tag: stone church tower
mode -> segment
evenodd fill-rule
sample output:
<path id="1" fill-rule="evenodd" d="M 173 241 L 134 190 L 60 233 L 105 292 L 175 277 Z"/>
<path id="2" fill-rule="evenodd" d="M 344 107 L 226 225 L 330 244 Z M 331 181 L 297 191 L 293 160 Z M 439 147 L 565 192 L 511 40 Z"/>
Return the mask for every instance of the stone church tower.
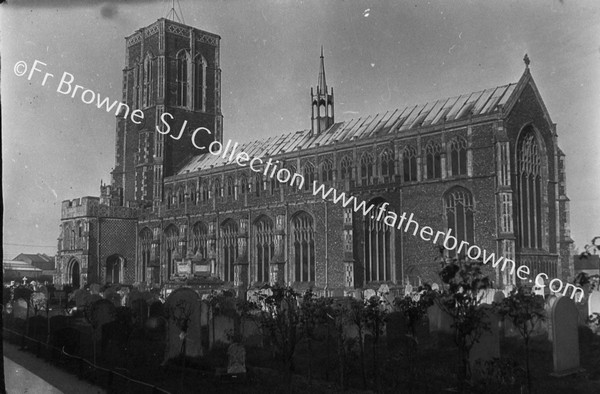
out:
<path id="1" fill-rule="evenodd" d="M 207 146 L 213 140 L 222 140 L 221 88 L 220 49 L 220 36 L 167 19 L 162 18 L 149 26 L 140 29 L 126 39 L 126 63 L 123 73 L 123 100 L 132 110 L 139 109 L 145 114 L 140 124 L 134 123 L 130 117 L 119 117 L 117 121 L 115 167 L 112 173 L 112 191 L 103 191 L 104 203 L 139 207 L 160 206 L 163 194 L 162 187 L 164 178 L 173 175 L 193 156 L 201 153 L 191 142 L 193 131 L 201 127 L 206 128 L 210 133 L 203 130 L 196 135 L 195 141 L 197 146 Z"/>

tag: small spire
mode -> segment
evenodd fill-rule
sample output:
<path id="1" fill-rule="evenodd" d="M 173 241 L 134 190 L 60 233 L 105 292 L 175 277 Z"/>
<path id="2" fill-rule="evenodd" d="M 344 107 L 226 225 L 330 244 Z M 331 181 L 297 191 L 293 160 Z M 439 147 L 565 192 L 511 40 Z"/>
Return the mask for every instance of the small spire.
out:
<path id="1" fill-rule="evenodd" d="M 323 46 L 321 46 L 320 67 L 319 75 L 318 80 L 318 90 L 322 93 L 327 93 L 327 88 L 325 74 L 324 58 L 323 51 Z"/>
<path id="2" fill-rule="evenodd" d="M 530 60 L 527 53 L 526 53 L 523 59 L 524 62 L 526 66 L 526 68 L 529 68 Z"/>

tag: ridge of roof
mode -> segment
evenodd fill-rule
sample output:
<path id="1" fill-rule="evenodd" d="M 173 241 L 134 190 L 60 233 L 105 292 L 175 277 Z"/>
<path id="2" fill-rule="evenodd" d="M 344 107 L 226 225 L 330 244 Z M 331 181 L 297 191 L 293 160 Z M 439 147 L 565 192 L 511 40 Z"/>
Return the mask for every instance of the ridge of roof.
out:
<path id="1" fill-rule="evenodd" d="M 495 87 L 448 98 L 431 101 L 423 104 L 409 106 L 380 114 L 370 115 L 335 123 L 325 131 L 317 135 L 311 135 L 311 129 L 306 129 L 267 137 L 238 144 L 236 152 L 246 152 L 250 157 L 273 156 L 298 150 L 358 140 L 381 135 L 401 133 L 408 130 L 450 123 L 472 117 L 476 117 L 498 113 L 507 103 L 515 91 L 518 83 L 511 83 Z M 232 163 L 223 157 L 207 153 L 203 153 L 193 157 L 178 171 L 178 175 L 194 172 L 200 170 L 223 166 Z"/>

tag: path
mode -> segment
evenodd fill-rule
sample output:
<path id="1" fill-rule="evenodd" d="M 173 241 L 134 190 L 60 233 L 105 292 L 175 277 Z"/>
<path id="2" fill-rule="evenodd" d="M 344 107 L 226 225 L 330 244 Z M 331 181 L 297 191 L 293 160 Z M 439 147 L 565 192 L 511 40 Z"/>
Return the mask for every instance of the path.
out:
<path id="1" fill-rule="evenodd" d="M 100 394 L 106 393 L 104 390 L 85 381 L 80 380 L 75 376 L 49 364 L 32 354 L 26 351 L 20 351 L 17 346 L 3 341 L 5 386 L 7 393 L 12 394 L 47 394 L 58 394 L 62 393 L 69 394 L 73 393 Z"/>

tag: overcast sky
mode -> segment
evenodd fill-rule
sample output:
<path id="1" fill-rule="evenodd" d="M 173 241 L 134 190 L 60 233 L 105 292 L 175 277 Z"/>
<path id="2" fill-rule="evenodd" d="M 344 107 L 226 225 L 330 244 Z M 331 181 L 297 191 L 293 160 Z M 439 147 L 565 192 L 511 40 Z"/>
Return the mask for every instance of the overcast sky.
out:
<path id="1" fill-rule="evenodd" d="M 518 81 L 524 69 L 523 54 L 529 53 L 532 73 L 558 132 L 560 145 L 567 157 L 567 188 L 571 203 L 571 235 L 580 248 L 600 232 L 600 1 L 563 0 L 517 1 L 353 1 L 181 0 L 181 10 L 186 24 L 221 35 L 222 97 L 225 139 L 244 141 L 310 127 L 310 89 L 317 81 L 320 46 L 324 46 L 328 85 L 335 87 L 336 122 Z M 75 76 L 75 82 L 104 96 L 120 100 L 126 36 L 168 14 L 171 1 L 57 1 L 11 0 L 0 7 L 3 190 L 4 204 L 4 258 L 11 258 L 20 252 L 56 254 L 61 201 L 87 195 L 98 196 L 100 181 L 110 182 L 110 171 L 114 164 L 115 116 L 56 92 L 56 81 L 51 88 L 15 75 L 12 68 L 20 59 L 31 65 L 36 59 L 46 63 L 48 71 L 60 76 L 65 70 Z"/>

